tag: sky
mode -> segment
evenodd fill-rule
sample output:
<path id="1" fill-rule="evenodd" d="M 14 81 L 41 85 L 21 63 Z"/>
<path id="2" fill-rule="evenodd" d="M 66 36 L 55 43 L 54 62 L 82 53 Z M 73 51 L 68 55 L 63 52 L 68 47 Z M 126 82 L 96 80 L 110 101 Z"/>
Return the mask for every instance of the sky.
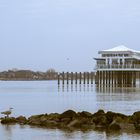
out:
<path id="1" fill-rule="evenodd" d="M 0 0 L 0 71 L 16 68 L 21 69 L 28 69 L 36 71 L 45 71 L 50 68 L 53 68 L 57 71 L 78 71 L 94 71 L 95 62 L 93 58 L 98 56 L 98 51 L 107 49 L 115 47 L 119 45 L 124 45 L 129 48 L 137 50 L 140 50 L 140 1 L 138 0 L 69 0 Z"/>

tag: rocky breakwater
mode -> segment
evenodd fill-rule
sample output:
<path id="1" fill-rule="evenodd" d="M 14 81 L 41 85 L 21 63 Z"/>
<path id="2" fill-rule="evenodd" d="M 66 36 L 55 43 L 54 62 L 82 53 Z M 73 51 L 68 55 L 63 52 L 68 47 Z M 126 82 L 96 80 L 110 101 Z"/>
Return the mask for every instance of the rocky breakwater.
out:
<path id="1" fill-rule="evenodd" d="M 85 111 L 76 113 L 75 111 L 71 110 L 67 110 L 61 114 L 55 113 L 47 114 L 35 115 L 28 118 L 23 117 L 25 116 L 20 116 L 16 118 L 12 117 L 8 118 L 1 118 L 1 124 L 5 125 L 9 124 L 13 124 L 28 125 L 46 128 L 55 128 L 62 129 L 77 130 L 81 130 L 85 131 L 90 130 L 97 130 L 114 131 L 129 132 L 140 131 L 140 112 L 136 112 L 132 115 L 128 116 L 120 113 L 110 112 L 112 111 L 104 112 L 104 110 L 100 110 L 93 114 Z"/>

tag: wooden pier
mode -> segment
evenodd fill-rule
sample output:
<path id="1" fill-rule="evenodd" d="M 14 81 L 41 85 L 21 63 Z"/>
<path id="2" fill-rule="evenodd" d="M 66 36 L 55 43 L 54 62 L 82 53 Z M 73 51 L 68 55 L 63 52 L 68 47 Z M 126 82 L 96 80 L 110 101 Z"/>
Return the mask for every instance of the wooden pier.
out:
<path id="1" fill-rule="evenodd" d="M 93 84 L 94 82 L 95 76 L 94 72 L 82 72 L 84 73 L 80 72 L 61 72 L 63 73 L 59 73 L 58 76 L 58 84 L 59 86 L 62 82 L 63 86 L 65 84 L 69 85 L 67 84 L 73 84 L 71 85 L 76 84 Z"/>
<path id="2" fill-rule="evenodd" d="M 136 71 L 97 71 L 96 74 L 95 78 L 95 82 L 97 86 L 103 86 L 118 87 L 133 87 L 140 86 L 140 72 Z"/>

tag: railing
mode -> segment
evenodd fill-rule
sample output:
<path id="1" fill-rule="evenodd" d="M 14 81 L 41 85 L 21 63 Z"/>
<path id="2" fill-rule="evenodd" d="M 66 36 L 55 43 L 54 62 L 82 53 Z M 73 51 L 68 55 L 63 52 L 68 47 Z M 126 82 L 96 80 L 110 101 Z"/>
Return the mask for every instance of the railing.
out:
<path id="1" fill-rule="evenodd" d="M 96 65 L 95 69 L 140 69 L 140 64 L 131 64 L 127 65 L 129 64 L 125 65 L 107 65 L 100 64 Z"/>

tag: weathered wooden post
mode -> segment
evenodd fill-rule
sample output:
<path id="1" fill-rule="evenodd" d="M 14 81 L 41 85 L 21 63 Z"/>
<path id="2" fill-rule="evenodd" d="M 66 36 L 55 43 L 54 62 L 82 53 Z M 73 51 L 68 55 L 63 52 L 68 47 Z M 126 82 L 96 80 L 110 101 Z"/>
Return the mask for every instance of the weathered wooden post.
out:
<path id="1" fill-rule="evenodd" d="M 77 86 L 77 71 L 75 74 L 75 83 Z"/>
<path id="2" fill-rule="evenodd" d="M 62 76 L 62 83 L 64 86 L 65 77 L 65 73 L 63 71 Z"/>
<path id="3" fill-rule="evenodd" d="M 86 77 L 86 73 L 84 71 L 84 83 L 85 85 Z"/>
<path id="4" fill-rule="evenodd" d="M 58 85 L 60 85 L 60 76 L 59 72 L 57 76 L 58 78 Z"/>
<path id="5" fill-rule="evenodd" d="M 87 72 L 87 84 L 89 84 L 89 72 Z"/>
<path id="6" fill-rule="evenodd" d="M 73 84 L 73 72 L 71 72 L 71 84 Z"/>
<path id="7" fill-rule="evenodd" d="M 79 78 L 79 82 L 81 86 L 81 82 L 82 76 L 80 71 Z"/>
<path id="8" fill-rule="evenodd" d="M 67 86 L 69 83 L 69 72 L 67 72 Z"/>
<path id="9" fill-rule="evenodd" d="M 90 75 L 91 83 L 92 85 L 93 83 L 93 73 L 92 71 Z"/>

